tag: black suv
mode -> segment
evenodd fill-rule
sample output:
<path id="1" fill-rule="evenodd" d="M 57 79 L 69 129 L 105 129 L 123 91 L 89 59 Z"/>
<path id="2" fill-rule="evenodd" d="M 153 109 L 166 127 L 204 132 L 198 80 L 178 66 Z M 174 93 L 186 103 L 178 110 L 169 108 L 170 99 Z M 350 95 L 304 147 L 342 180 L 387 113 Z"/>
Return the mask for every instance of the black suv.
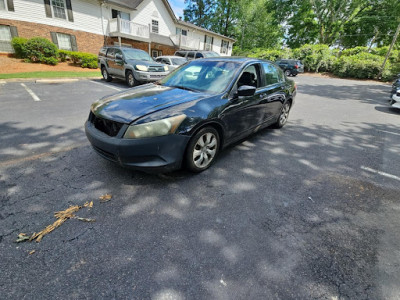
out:
<path id="1" fill-rule="evenodd" d="M 154 61 L 147 52 L 137 49 L 125 47 L 102 47 L 98 55 L 98 65 L 101 70 L 103 77 L 106 81 L 111 81 L 113 77 L 125 79 L 128 85 L 132 87 L 144 82 L 153 82 L 158 80 L 167 75 L 169 71 L 168 66 Z"/>
<path id="2" fill-rule="evenodd" d="M 295 76 L 299 73 L 303 73 L 304 71 L 304 66 L 301 62 L 300 60 L 290 59 L 280 59 L 282 60 L 277 60 L 276 63 L 284 72 L 286 76 Z"/>
<path id="3" fill-rule="evenodd" d="M 217 53 L 213 51 L 199 50 L 178 50 L 180 51 L 176 51 L 174 55 L 186 58 L 187 60 L 191 60 L 195 59 L 204 58 L 218 57 L 221 56 Z"/>

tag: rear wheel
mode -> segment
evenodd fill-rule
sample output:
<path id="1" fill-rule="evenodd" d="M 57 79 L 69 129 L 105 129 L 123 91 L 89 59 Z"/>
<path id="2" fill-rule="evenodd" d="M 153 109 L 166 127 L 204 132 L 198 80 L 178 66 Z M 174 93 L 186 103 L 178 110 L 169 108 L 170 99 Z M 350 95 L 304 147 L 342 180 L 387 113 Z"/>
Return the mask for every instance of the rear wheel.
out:
<path id="1" fill-rule="evenodd" d="M 109 82 L 112 81 L 112 78 L 105 67 L 106 66 L 102 66 L 101 71 L 102 71 L 102 75 L 105 81 Z"/>
<path id="2" fill-rule="evenodd" d="M 133 87 L 137 85 L 138 85 L 138 82 L 135 78 L 132 71 L 128 70 L 126 73 L 126 81 L 128 85 L 128 86 Z"/>
<path id="3" fill-rule="evenodd" d="M 289 70 L 285 70 L 285 74 L 288 78 L 291 74 L 291 71 Z"/>
<path id="4" fill-rule="evenodd" d="M 290 102 L 288 100 L 287 103 L 286 101 L 282 107 L 281 112 L 281 113 L 278 120 L 274 125 L 275 128 L 281 128 L 286 124 L 288 119 L 291 106 Z"/>
<path id="5" fill-rule="evenodd" d="M 186 166 L 190 171 L 198 173 L 203 171 L 207 169 L 214 161 L 218 153 L 220 145 L 220 140 L 218 132 L 212 127 L 204 127 L 194 135 L 190 141 L 185 155 Z"/>

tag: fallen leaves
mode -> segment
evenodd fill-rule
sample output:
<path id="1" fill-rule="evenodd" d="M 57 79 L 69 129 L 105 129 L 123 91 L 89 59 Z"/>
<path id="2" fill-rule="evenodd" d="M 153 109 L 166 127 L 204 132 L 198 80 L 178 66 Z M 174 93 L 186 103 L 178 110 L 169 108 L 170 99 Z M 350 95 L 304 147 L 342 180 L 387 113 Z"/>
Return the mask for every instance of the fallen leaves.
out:
<path id="1" fill-rule="evenodd" d="M 111 200 L 112 196 L 111 194 L 105 194 L 99 197 L 101 203 L 107 202 Z"/>
<path id="2" fill-rule="evenodd" d="M 60 227 L 63 223 L 69 219 L 74 219 L 85 222 L 95 222 L 96 220 L 92 218 L 83 218 L 75 215 L 76 212 L 83 208 L 87 208 L 89 209 L 93 208 L 93 201 L 90 201 L 81 206 L 77 205 L 71 206 L 65 210 L 61 211 L 54 212 L 54 216 L 57 220 L 54 223 L 47 226 L 44 229 L 37 233 L 36 232 L 31 235 L 26 235 L 28 234 L 22 233 L 18 234 L 17 243 L 36 240 L 36 242 L 40 242 L 44 236 L 55 230 L 56 228 Z M 106 194 L 99 197 L 100 202 L 107 202 L 111 200 L 112 196 L 111 194 Z M 32 251 L 28 254 L 32 254 L 36 251 Z"/>
<path id="3" fill-rule="evenodd" d="M 18 234 L 18 240 L 17 238 L 16 242 L 21 242 L 29 240 L 30 238 L 27 234 L 23 233 L 19 233 L 21 234 Z"/>

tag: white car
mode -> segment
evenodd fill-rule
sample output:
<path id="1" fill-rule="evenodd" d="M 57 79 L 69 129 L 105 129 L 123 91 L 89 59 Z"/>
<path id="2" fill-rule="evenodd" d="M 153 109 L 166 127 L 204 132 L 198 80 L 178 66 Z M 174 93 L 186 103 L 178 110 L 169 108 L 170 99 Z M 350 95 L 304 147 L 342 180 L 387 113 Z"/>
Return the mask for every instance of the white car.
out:
<path id="1" fill-rule="evenodd" d="M 400 89 L 397 89 L 396 93 L 393 94 L 390 102 L 390 105 L 395 108 L 399 108 L 400 110 Z"/>
<path id="2" fill-rule="evenodd" d="M 156 61 L 167 65 L 169 69 L 169 71 L 171 71 L 183 64 L 187 62 L 187 59 L 182 57 L 176 56 L 160 56 L 155 59 Z"/>

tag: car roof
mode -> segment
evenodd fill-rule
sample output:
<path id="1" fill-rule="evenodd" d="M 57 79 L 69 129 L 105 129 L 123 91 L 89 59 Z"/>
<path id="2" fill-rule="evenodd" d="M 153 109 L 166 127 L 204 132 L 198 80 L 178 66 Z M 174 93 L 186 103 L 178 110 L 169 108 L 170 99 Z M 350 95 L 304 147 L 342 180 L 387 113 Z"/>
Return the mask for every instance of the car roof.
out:
<path id="1" fill-rule="evenodd" d="M 262 59 L 245 57 L 235 56 L 229 56 L 223 57 L 225 56 L 221 56 L 217 57 L 203 58 L 199 61 L 220 61 L 244 63 L 251 62 L 266 62 L 273 63 L 273 62 L 266 60 Z M 195 60 L 198 61 L 200 60 Z"/>
<path id="2" fill-rule="evenodd" d="M 180 56 L 166 55 L 162 55 L 164 56 L 159 56 L 155 58 L 174 58 L 185 59 L 185 58 Z"/>

